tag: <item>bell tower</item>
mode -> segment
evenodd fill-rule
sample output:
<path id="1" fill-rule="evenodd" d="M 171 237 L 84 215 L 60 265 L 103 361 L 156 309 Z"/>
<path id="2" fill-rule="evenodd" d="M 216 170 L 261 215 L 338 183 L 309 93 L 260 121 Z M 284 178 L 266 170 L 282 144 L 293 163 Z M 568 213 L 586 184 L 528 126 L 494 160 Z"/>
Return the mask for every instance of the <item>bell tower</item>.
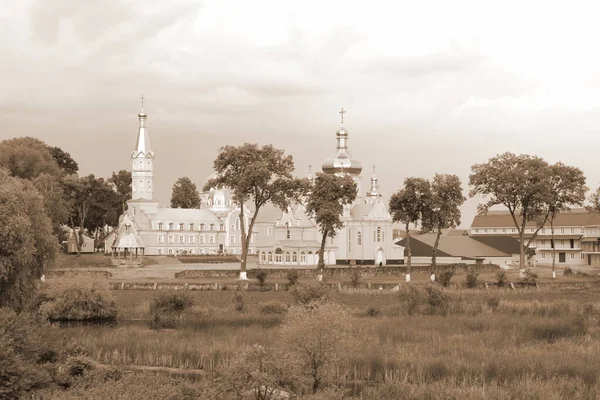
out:
<path id="1" fill-rule="evenodd" d="M 138 115 L 139 122 L 138 127 L 138 132 L 136 146 L 132 154 L 132 200 L 153 200 L 153 172 L 154 152 L 151 150 L 148 129 L 146 125 L 147 116 L 144 112 L 144 97 L 142 94 L 141 99 L 141 111 Z"/>

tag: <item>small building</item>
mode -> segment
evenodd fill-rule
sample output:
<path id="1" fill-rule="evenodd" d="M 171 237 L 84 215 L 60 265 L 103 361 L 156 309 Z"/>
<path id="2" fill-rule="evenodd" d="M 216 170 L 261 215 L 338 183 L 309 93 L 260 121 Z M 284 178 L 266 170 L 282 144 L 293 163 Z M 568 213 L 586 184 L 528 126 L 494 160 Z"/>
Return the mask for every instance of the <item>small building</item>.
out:
<path id="1" fill-rule="evenodd" d="M 77 244 L 77 239 L 75 235 L 79 234 L 75 232 L 78 232 L 79 228 L 75 228 L 75 230 L 71 229 L 69 231 L 69 235 L 67 239 L 67 253 L 71 254 L 78 253 Z M 84 234 L 83 236 L 83 242 L 81 246 L 81 253 L 94 253 L 95 249 L 95 240 L 92 238 Z"/>
<path id="2" fill-rule="evenodd" d="M 103 240 L 104 248 L 104 253 L 109 255 L 112 251 L 112 246 L 114 243 L 117 236 L 117 231 L 113 229 L 113 230 L 108 233 Z"/>
<path id="3" fill-rule="evenodd" d="M 119 225 L 117 231 L 117 235 L 112 246 L 111 261 L 113 265 L 120 266 L 124 265 L 133 266 L 137 266 L 142 264 L 145 251 L 145 247 L 140 237 L 138 236 L 137 231 L 128 214 L 126 213 L 120 216 Z"/>

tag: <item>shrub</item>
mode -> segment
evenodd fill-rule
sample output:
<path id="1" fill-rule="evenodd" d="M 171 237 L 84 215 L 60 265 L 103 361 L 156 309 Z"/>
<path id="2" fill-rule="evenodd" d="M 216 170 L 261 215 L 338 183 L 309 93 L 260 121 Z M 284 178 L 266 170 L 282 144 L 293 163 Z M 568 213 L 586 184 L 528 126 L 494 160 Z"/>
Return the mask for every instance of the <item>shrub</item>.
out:
<path id="1" fill-rule="evenodd" d="M 377 317 L 381 315 L 381 311 L 378 308 L 371 306 L 369 307 L 368 307 L 365 313 L 366 316 L 371 317 Z"/>
<path id="2" fill-rule="evenodd" d="M 469 268 L 466 275 L 466 286 L 469 288 L 474 288 L 477 286 L 477 282 L 478 274 L 473 268 Z"/>
<path id="3" fill-rule="evenodd" d="M 492 312 L 496 312 L 498 309 L 500 305 L 500 299 L 496 297 L 487 297 L 486 302 L 488 306 Z"/>
<path id="4" fill-rule="evenodd" d="M 429 315 L 447 315 L 449 311 L 451 298 L 441 289 L 437 286 L 429 284 L 424 288 L 420 288 L 415 286 L 411 286 L 406 290 L 400 292 L 399 296 L 401 301 L 405 302 L 406 311 L 408 315 L 422 314 Z"/>
<path id="5" fill-rule="evenodd" d="M 260 269 L 262 270 L 257 270 L 254 275 L 259 282 L 259 283 L 262 287 L 264 285 L 266 281 L 268 276 L 268 272 L 265 270 L 264 270 Z"/>
<path id="6" fill-rule="evenodd" d="M 537 282 L 538 275 L 532 271 L 529 268 L 524 271 L 524 275 L 522 279 L 521 277 L 521 282 L 526 283 L 533 284 Z"/>
<path id="7" fill-rule="evenodd" d="M 292 286 L 296 284 L 299 278 L 299 276 L 298 271 L 294 270 L 292 270 L 287 272 L 286 276 L 288 280 L 290 285 L 292 285 Z"/>
<path id="8" fill-rule="evenodd" d="M 327 285 L 322 282 L 313 281 L 300 285 L 294 285 L 293 296 L 297 302 L 303 304 L 307 304 L 313 301 L 319 300 L 323 300 L 326 296 L 329 291 Z"/>
<path id="9" fill-rule="evenodd" d="M 564 276 L 571 276 L 573 275 L 573 271 L 570 267 L 566 266 L 568 267 L 565 267 L 563 272 Z"/>
<path id="10" fill-rule="evenodd" d="M 158 293 L 151 302 L 149 311 L 151 319 L 155 327 L 167 328 L 171 328 L 179 325 L 185 314 L 193 305 L 193 299 L 188 293 L 181 291 L 175 291 L 170 290 Z"/>
<path id="11" fill-rule="evenodd" d="M 236 291 L 234 294 L 234 300 L 233 298 L 235 310 L 239 312 L 243 312 L 245 308 L 245 304 L 243 295 L 240 291 Z"/>
<path id="12" fill-rule="evenodd" d="M 448 313 L 450 298 L 447 294 L 442 291 L 439 287 L 429 285 L 425 288 L 427 295 L 427 303 L 429 307 L 429 314 L 434 314 L 445 315 Z"/>
<path id="13" fill-rule="evenodd" d="M 350 283 L 352 287 L 357 288 L 360 284 L 361 279 L 362 275 L 360 268 L 356 267 L 357 268 L 352 268 L 350 274 Z"/>
<path id="14" fill-rule="evenodd" d="M 39 310 L 40 314 L 45 318 L 51 321 L 111 321 L 116 319 L 117 315 L 117 311 L 116 304 L 109 291 L 106 283 L 98 280 L 90 280 L 82 277 L 76 276 L 65 275 L 48 286 L 43 296 L 41 296 Z"/>
<path id="15" fill-rule="evenodd" d="M 444 287 L 448 287 L 450 284 L 451 280 L 455 273 L 455 272 L 454 268 L 445 268 L 439 275 L 437 281 Z"/>
<path id="16" fill-rule="evenodd" d="M 287 310 L 287 306 L 286 304 L 279 301 L 277 301 L 273 300 L 273 301 L 264 302 L 259 304 L 261 313 L 264 314 L 283 314 Z"/>
<path id="17" fill-rule="evenodd" d="M 503 287 L 506 282 L 506 272 L 503 270 L 499 270 L 496 274 L 496 280 L 497 284 L 499 287 Z"/>
<path id="18" fill-rule="evenodd" d="M 530 329 L 533 337 L 538 340 L 544 340 L 553 343 L 562 338 L 565 338 L 585 335 L 586 331 L 585 320 L 580 316 L 577 317 L 557 320 L 547 320 L 533 325 Z"/>
<path id="19" fill-rule="evenodd" d="M 94 369 L 94 362 L 90 357 L 81 355 L 75 356 L 69 356 L 66 361 L 65 364 L 67 374 L 72 377 L 80 377 L 84 375 L 88 371 Z"/>

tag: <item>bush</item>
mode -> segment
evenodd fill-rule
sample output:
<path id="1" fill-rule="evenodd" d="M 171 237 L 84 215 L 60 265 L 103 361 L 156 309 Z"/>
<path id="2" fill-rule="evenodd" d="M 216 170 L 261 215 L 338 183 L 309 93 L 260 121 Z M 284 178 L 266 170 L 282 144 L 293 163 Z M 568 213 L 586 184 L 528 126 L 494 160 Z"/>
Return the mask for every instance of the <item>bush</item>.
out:
<path id="1" fill-rule="evenodd" d="M 450 308 L 450 304 L 451 298 L 441 289 L 437 286 L 429 284 L 424 289 L 416 286 L 411 286 L 406 290 L 400 292 L 399 294 L 400 300 L 405 303 L 405 310 L 408 315 L 416 315 L 420 314 L 427 315 L 447 315 Z"/>
<path id="2" fill-rule="evenodd" d="M 76 276 L 65 275 L 48 286 L 44 293 L 40 298 L 39 303 L 39 312 L 45 318 L 51 321 L 111 321 L 116 319 L 117 315 L 117 311 L 116 304 L 112 297 L 105 282 L 86 279 L 82 277 Z"/>
<path id="3" fill-rule="evenodd" d="M 299 276 L 298 271 L 294 270 L 290 270 L 292 271 L 287 272 L 286 276 L 290 285 L 292 285 L 292 286 L 296 284 L 299 278 Z"/>
<path id="4" fill-rule="evenodd" d="M 500 299 L 496 297 L 487 297 L 486 302 L 488 306 L 492 312 L 496 312 L 498 309 L 500 305 Z"/>
<path id="5" fill-rule="evenodd" d="M 361 279 L 362 275 L 360 268 L 356 267 L 357 268 L 352 268 L 350 274 L 350 283 L 352 287 L 357 288 L 360 284 Z"/>
<path id="6" fill-rule="evenodd" d="M 526 283 L 533 284 L 537 282 L 538 275 L 529 269 L 529 268 L 524 271 L 524 275 L 522 279 L 521 277 L 521 282 L 524 283 Z"/>
<path id="7" fill-rule="evenodd" d="M 429 285 L 425 288 L 427 295 L 427 302 L 429 309 L 429 314 L 435 315 L 437 314 L 441 315 L 445 315 L 448 313 L 450 298 L 447 294 L 442 291 L 439 287 Z"/>
<path id="8" fill-rule="evenodd" d="M 268 272 L 265 270 L 260 269 L 262 270 L 257 270 L 254 275 L 259 282 L 260 286 L 264 286 L 268 276 Z"/>
<path id="9" fill-rule="evenodd" d="M 467 288 L 475 288 L 477 285 L 477 281 L 478 275 L 473 268 L 469 268 L 466 275 L 466 284 Z"/>
<path id="10" fill-rule="evenodd" d="M 287 305 L 284 303 L 277 301 L 273 300 L 273 301 L 264 302 L 259 304 L 261 313 L 264 314 L 281 314 L 285 313 L 287 309 Z"/>
<path id="11" fill-rule="evenodd" d="M 573 275 L 573 271 L 570 267 L 566 266 L 568 267 L 565 267 L 563 272 L 564 276 L 571 276 Z"/>
<path id="12" fill-rule="evenodd" d="M 307 304 L 313 301 L 319 300 L 323 300 L 326 296 L 329 290 L 326 284 L 317 281 L 313 281 L 300 285 L 294 285 L 293 296 L 297 302 L 303 304 Z"/>
<path id="13" fill-rule="evenodd" d="M 530 329 L 532 335 L 535 339 L 548 341 L 549 343 L 553 343 L 562 338 L 581 336 L 585 335 L 586 331 L 585 320 L 580 316 L 573 318 L 543 321 L 533 325 Z"/>
<path id="14" fill-rule="evenodd" d="M 245 305 L 244 298 L 241 292 L 237 291 L 236 291 L 234 295 L 234 300 L 233 298 L 235 310 L 239 312 L 243 312 L 245 308 Z"/>
<path id="15" fill-rule="evenodd" d="M 368 307 L 365 313 L 366 316 L 371 317 L 378 317 L 381 315 L 381 311 L 378 308 L 371 306 L 369 307 Z"/>
<path id="16" fill-rule="evenodd" d="M 503 270 L 499 270 L 496 274 L 496 280 L 497 284 L 499 287 L 503 287 L 506 282 L 506 272 Z"/>
<path id="17" fill-rule="evenodd" d="M 448 287 L 450 285 L 452 277 L 454 276 L 455 272 L 454 268 L 445 268 L 439 275 L 437 279 L 440 284 L 444 287 Z"/>
<path id="18" fill-rule="evenodd" d="M 169 290 L 167 291 L 161 292 L 155 296 L 150 305 L 150 317 L 155 327 L 166 328 L 172 328 L 180 324 L 185 314 L 193 305 L 193 299 L 188 293 L 181 291 L 175 291 Z"/>
<path id="19" fill-rule="evenodd" d="M 88 371 L 94 369 L 94 362 L 90 357 L 81 355 L 75 356 L 69 356 L 66 361 L 65 364 L 67 374 L 71 377 L 80 377 L 84 375 Z"/>

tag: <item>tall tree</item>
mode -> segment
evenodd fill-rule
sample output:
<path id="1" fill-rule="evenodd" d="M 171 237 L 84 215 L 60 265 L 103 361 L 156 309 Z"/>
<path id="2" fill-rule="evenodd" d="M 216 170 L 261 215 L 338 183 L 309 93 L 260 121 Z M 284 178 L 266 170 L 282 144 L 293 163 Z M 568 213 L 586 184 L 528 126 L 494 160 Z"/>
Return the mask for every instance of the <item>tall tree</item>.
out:
<path id="1" fill-rule="evenodd" d="M 48 149 L 53 158 L 56 162 L 58 166 L 64 173 L 70 175 L 78 173 L 78 166 L 77 162 L 73 160 L 69 153 L 65 152 L 61 148 L 57 147 L 48 147 Z"/>
<path id="2" fill-rule="evenodd" d="M 109 183 L 112 184 L 120 199 L 121 205 L 121 213 L 124 213 L 126 209 L 126 202 L 131 199 L 132 193 L 132 178 L 131 171 L 123 170 L 119 170 L 121 171 L 111 173 L 113 174 L 108 180 Z"/>
<path id="3" fill-rule="evenodd" d="M 176 182 L 173 187 L 172 195 L 171 200 L 171 208 L 200 208 L 200 198 L 199 193 L 195 184 L 187 177 L 180 177 Z"/>
<path id="4" fill-rule="evenodd" d="M 345 205 L 351 204 L 355 200 L 357 193 L 357 186 L 351 176 L 347 175 L 341 176 L 317 173 L 314 184 L 308 197 L 306 205 L 307 215 L 314 219 L 319 226 L 322 237 L 319 252 L 318 268 L 321 274 L 325 266 L 324 259 L 324 251 L 327 237 L 335 237 L 337 229 L 340 229 L 345 225 L 341 219 Z"/>
<path id="5" fill-rule="evenodd" d="M 242 250 L 240 270 L 240 279 L 247 279 L 246 266 L 248 250 L 254 225 L 261 208 L 269 202 L 285 211 L 293 201 L 298 201 L 308 188 L 308 179 L 295 179 L 292 175 L 294 168 L 292 155 L 285 155 L 283 150 L 277 149 L 270 145 L 260 146 L 256 144 L 246 143 L 240 146 L 225 146 L 220 149 L 217 157 L 214 162 L 214 167 L 217 177 L 206 182 L 203 190 L 208 190 L 212 187 L 226 187 L 230 189 L 233 195 L 233 199 L 240 208 L 240 218 L 242 241 Z M 254 210 L 249 222 L 250 226 L 246 227 L 246 210 L 244 205 L 248 202 L 252 202 Z"/>
<path id="6" fill-rule="evenodd" d="M 58 177 L 61 173 L 59 166 L 44 142 L 38 139 L 30 137 L 22 137 L 5 140 L 0 143 L 0 166 L 8 169 L 11 175 L 25 179 L 32 179 L 43 173 Z"/>
<path id="7" fill-rule="evenodd" d="M 487 163 L 473 165 L 470 177 L 470 184 L 472 188 L 469 196 L 483 195 L 488 197 L 488 201 L 478 206 L 478 212 L 485 214 L 492 206 L 502 205 L 508 209 L 519 237 L 520 247 L 520 268 L 525 269 L 525 255 L 539 231 L 547 221 L 549 214 L 548 202 L 551 190 L 550 169 L 548 163 L 539 157 L 528 155 L 517 155 L 508 152 L 489 159 Z M 525 227 L 533 222 L 535 227 L 529 239 L 525 241 Z"/>
<path id="8" fill-rule="evenodd" d="M 429 204 L 425 209 L 422 216 L 423 220 L 422 225 L 424 231 L 436 231 L 436 237 L 432 251 L 431 276 L 431 280 L 435 280 L 436 262 L 437 251 L 441 235 L 443 229 L 456 228 L 460 223 L 461 215 L 460 208 L 466 199 L 462 193 L 461 182 L 459 177 L 455 175 L 443 174 L 435 174 L 431 186 L 431 196 Z"/>
<path id="9" fill-rule="evenodd" d="M 389 204 L 390 213 L 392 214 L 394 222 L 401 222 L 405 224 L 406 238 L 407 266 L 406 281 L 410 283 L 411 275 L 411 262 L 410 231 L 410 224 L 416 224 L 422 220 L 424 212 L 431 202 L 431 185 L 428 180 L 421 178 L 410 177 L 405 179 L 403 188 L 391 196 Z"/>
<path id="10" fill-rule="evenodd" d="M 555 259 L 556 253 L 554 235 L 554 224 L 556 216 L 561 212 L 567 210 L 572 206 L 582 206 L 585 199 L 585 195 L 588 189 L 585 185 L 586 180 L 584 174 L 579 168 L 568 166 L 558 162 L 550 167 L 550 190 L 547 197 L 547 206 L 549 214 L 548 219 L 551 231 L 552 259 L 552 264 L 553 278 L 556 278 L 555 263 Z"/>
<path id="11" fill-rule="evenodd" d="M 56 238 L 52 234 L 52 226 L 51 221 L 46 214 L 42 197 L 37 190 L 30 182 L 9 176 L 9 172 L 0 167 L 0 227 L 0 282 L 0 308 L 5 306 L 21 309 L 35 293 L 36 285 L 45 269 L 54 258 L 57 248 Z"/>
<path id="12" fill-rule="evenodd" d="M 69 211 L 62 184 L 55 176 L 46 173 L 42 173 L 32 180 L 33 184 L 38 190 L 43 197 L 46 213 L 52 222 L 54 233 L 59 236 L 63 231 L 61 225 L 65 224 L 69 216 Z"/>

